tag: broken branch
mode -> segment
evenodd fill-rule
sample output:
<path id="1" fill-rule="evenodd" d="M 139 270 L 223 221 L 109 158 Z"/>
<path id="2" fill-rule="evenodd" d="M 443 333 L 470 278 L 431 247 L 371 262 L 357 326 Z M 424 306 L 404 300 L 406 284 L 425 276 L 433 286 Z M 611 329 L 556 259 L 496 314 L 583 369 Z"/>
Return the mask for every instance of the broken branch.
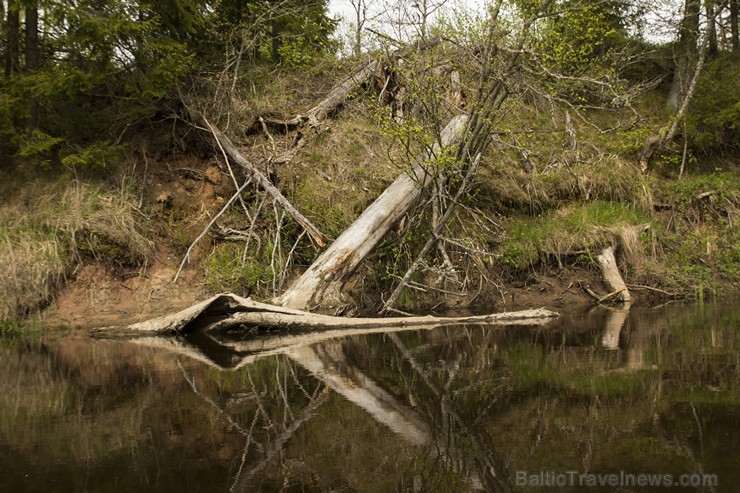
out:
<path id="1" fill-rule="evenodd" d="M 316 242 L 320 246 L 324 246 L 328 240 L 327 236 L 320 231 L 287 200 L 284 196 L 257 167 L 243 156 L 229 138 L 217 128 L 209 124 L 212 133 L 219 144 L 226 152 L 232 160 L 250 172 L 257 182 L 284 210 L 290 214 L 292 218 L 302 226 Z"/>

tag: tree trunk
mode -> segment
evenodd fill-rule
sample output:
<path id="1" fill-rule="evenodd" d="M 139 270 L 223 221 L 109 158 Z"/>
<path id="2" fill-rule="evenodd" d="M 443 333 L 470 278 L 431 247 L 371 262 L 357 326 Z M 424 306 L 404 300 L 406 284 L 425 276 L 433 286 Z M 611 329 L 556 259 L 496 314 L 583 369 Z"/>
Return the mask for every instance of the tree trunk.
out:
<path id="1" fill-rule="evenodd" d="M 432 175 L 427 173 L 421 161 L 415 164 L 411 170 L 400 175 L 339 237 L 279 299 L 279 304 L 286 307 L 305 309 L 310 309 L 317 306 L 334 307 L 341 305 L 340 290 L 355 269 L 385 235 L 406 213 L 416 201 L 422 191 L 432 180 Z M 459 140 L 468 120 L 468 116 L 462 115 L 453 119 L 441 133 L 441 146 L 447 147 Z M 440 151 L 439 146 L 434 147 L 427 159 L 432 159 Z"/>
<path id="2" fill-rule="evenodd" d="M 597 261 L 601 269 L 603 278 L 611 292 L 617 294 L 616 299 L 620 299 L 624 303 L 630 303 L 632 299 L 625 283 L 618 269 L 616 259 L 614 253 L 614 247 L 608 247 L 597 257 Z"/>
<path id="3" fill-rule="evenodd" d="M 710 59 L 716 57 L 719 52 L 716 26 L 715 5 L 716 0 L 705 0 L 705 4 L 706 16 L 708 20 L 707 33 L 709 39 L 708 44 L 708 56 Z"/>
<path id="4" fill-rule="evenodd" d="M 24 49 L 25 61 L 25 72 L 35 72 L 41 65 L 38 26 L 38 0 L 29 0 L 25 9 L 25 45 Z M 38 127 L 40 118 L 40 107 L 38 101 L 33 97 L 28 104 L 28 117 L 26 123 L 28 128 L 34 128 Z"/>
<path id="5" fill-rule="evenodd" d="M 699 49 L 698 57 L 691 80 L 672 120 L 655 134 L 647 138 L 642 151 L 639 157 L 639 163 L 643 173 L 647 173 L 650 169 L 650 163 L 653 155 L 659 148 L 671 142 L 675 136 L 679 125 L 683 119 L 697 89 L 699 79 L 703 71 L 709 42 L 709 36 L 707 35 L 702 42 Z M 708 21 L 714 22 L 713 15 Z"/>
<path id="6" fill-rule="evenodd" d="M 356 17 L 356 22 L 354 36 L 353 56 L 358 56 L 362 53 L 362 30 L 367 19 L 367 9 L 365 0 L 356 0 L 350 2 L 355 11 Z"/>
<path id="7" fill-rule="evenodd" d="M 25 67 L 27 71 L 33 71 L 39 68 L 40 64 L 40 54 L 38 30 L 38 13 L 37 0 L 30 1 L 25 10 Z"/>
<path id="8" fill-rule="evenodd" d="M 737 51 L 740 47 L 740 40 L 738 30 L 738 12 L 739 8 L 740 0 L 730 0 L 730 18 L 731 40 L 732 51 Z"/>
<path id="9" fill-rule="evenodd" d="M 674 75 L 670 92 L 666 104 L 672 113 L 676 113 L 686 93 L 688 82 L 691 76 L 691 70 L 692 62 L 696 59 L 697 49 L 697 41 L 699 29 L 699 19 L 701 7 L 700 0 L 685 0 L 683 18 L 679 28 L 678 39 L 675 56 L 676 64 Z"/>
<path id="10" fill-rule="evenodd" d="M 19 7 L 16 0 L 9 0 L 8 4 L 7 19 L 7 43 L 5 57 L 5 74 L 6 78 L 19 71 L 19 31 L 20 27 L 19 12 Z"/>

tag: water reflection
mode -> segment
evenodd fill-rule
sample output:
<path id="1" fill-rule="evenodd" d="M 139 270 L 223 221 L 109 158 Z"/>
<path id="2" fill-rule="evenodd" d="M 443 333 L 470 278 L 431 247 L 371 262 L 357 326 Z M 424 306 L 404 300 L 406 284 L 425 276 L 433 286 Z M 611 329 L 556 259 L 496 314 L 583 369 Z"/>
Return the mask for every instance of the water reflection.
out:
<path id="1" fill-rule="evenodd" d="M 736 465 L 740 455 L 740 380 L 737 305 L 708 307 L 668 307 L 662 310 L 596 311 L 565 316 L 547 327 L 452 327 L 348 336 L 339 332 L 264 337 L 253 334 L 194 334 L 179 338 L 141 338 L 129 341 L 97 340 L 68 335 L 37 339 L 0 339 L 0 367 L 5 375 L 0 392 L 0 467 L 3 472 L 2 490 L 20 491 L 548 491 L 552 489 L 523 484 L 520 477 L 544 477 L 551 472 L 605 473 L 718 474 L 719 485 L 694 488 L 664 488 L 660 491 L 733 491 L 740 478 Z M 556 491 L 583 491 L 577 484 Z M 620 491 L 651 491 L 627 486 Z M 615 491 L 607 486 L 589 491 Z"/>

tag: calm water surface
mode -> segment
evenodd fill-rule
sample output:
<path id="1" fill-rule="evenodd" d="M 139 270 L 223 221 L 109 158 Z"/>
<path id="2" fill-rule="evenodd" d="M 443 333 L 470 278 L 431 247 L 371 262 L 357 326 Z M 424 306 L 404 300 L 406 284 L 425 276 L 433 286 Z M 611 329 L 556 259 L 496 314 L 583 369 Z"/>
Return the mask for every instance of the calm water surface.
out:
<path id="1" fill-rule="evenodd" d="M 740 492 L 740 304 L 703 306 L 669 305 L 663 308 L 567 313 L 546 327 L 451 327 L 317 340 L 311 337 L 203 336 L 125 340 L 92 339 L 75 333 L 0 337 L 0 491 L 17 492 L 252 492 L 264 492 L 651 491 Z M 639 481 L 658 481 L 660 486 L 639 486 Z"/>

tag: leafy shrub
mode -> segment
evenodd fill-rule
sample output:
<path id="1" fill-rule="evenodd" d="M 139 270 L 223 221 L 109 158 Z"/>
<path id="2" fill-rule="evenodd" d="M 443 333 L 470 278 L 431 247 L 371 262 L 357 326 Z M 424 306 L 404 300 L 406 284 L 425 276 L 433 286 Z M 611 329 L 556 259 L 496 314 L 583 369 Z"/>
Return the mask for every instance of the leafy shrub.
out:
<path id="1" fill-rule="evenodd" d="M 696 95 L 688 112 L 686 121 L 688 134 L 694 147 L 702 154 L 709 154 L 716 153 L 727 154 L 740 151 L 740 93 L 737 89 L 740 85 L 740 56 L 735 52 L 721 54 L 719 58 L 708 64 L 704 75 L 697 89 Z"/>

